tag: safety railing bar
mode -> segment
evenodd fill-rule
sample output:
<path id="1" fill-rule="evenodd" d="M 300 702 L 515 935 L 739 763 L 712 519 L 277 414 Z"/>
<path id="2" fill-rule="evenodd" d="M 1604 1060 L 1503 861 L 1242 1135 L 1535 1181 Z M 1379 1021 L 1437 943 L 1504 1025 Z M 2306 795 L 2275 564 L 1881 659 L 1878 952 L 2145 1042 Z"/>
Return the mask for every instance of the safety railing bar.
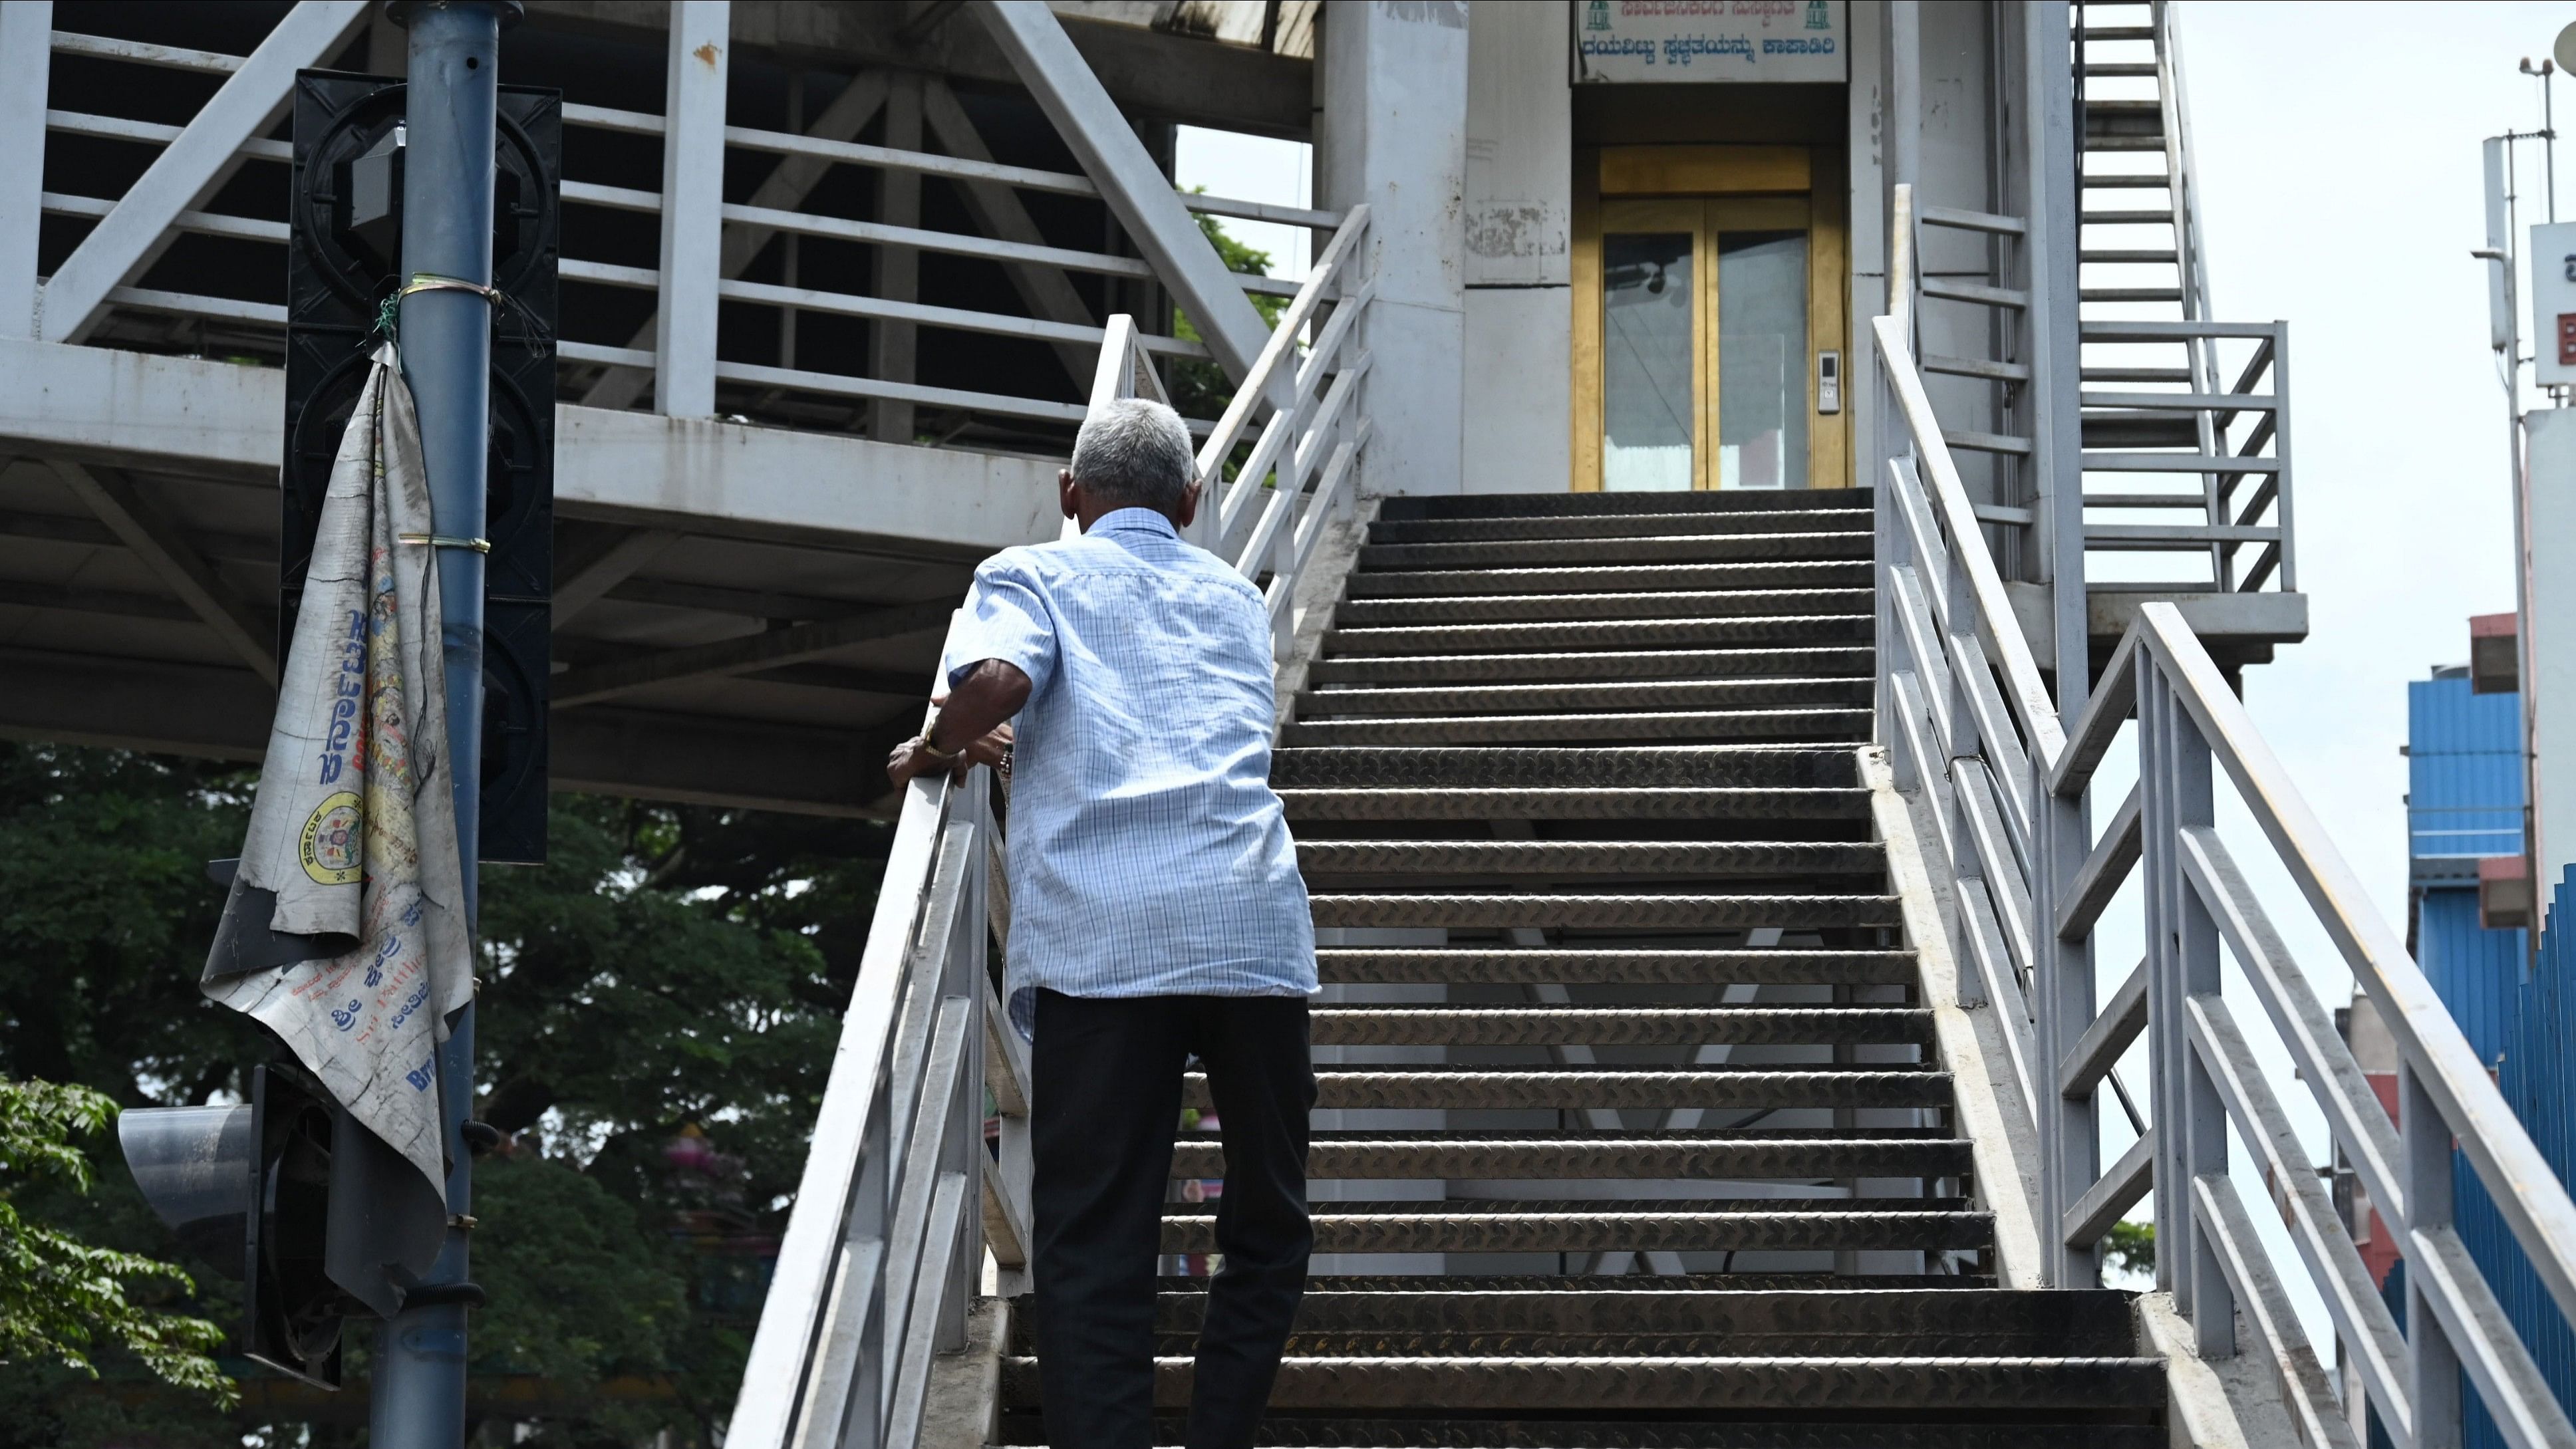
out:
<path id="1" fill-rule="evenodd" d="M 2048 784 L 2052 793 L 2061 798 L 2080 797 L 2117 738 L 2121 726 L 2136 712 L 2134 657 L 2138 644 L 2134 629 L 2123 636 L 2104 670 L 2099 673 L 2100 683 L 2086 701 L 2074 726 L 2068 732 L 2066 750 L 2054 763 Z"/>
<path id="2" fill-rule="evenodd" d="M 1028 1047 L 1010 1025 L 989 977 L 981 986 L 985 998 L 982 1016 L 984 1026 L 985 1082 L 993 1094 L 1000 1114 L 1012 1116 L 1027 1116 L 1030 1109 Z"/>
<path id="3" fill-rule="evenodd" d="M 2023 864 L 2010 849 L 2001 812 L 1983 760 L 1959 757 L 1952 762 L 1952 772 L 1966 834 L 1980 864 L 1979 876 L 1998 899 L 1998 923 L 2018 979 L 2026 979 L 2038 966 L 2037 944 L 2031 928 L 2033 913 Z"/>
<path id="4" fill-rule="evenodd" d="M 2097 1245 L 2129 1209 L 2152 1190 L 2156 1140 L 2155 1130 L 2151 1128 L 2138 1136 L 2120 1158 L 2069 1207 L 2059 1227 L 2064 1245 L 2081 1251 Z"/>
<path id="5" fill-rule="evenodd" d="M 808 1375 L 783 1395 L 797 1408 L 789 1443 L 799 1449 L 819 1449 L 839 1445 L 875 1301 L 875 1293 L 834 1294 Z M 837 1281 L 876 1286 L 885 1251 L 884 1238 L 873 1236 L 843 1244 L 837 1258 Z"/>
<path id="6" fill-rule="evenodd" d="M 2400 1184 L 2398 1135 L 2344 1040 L 2214 830 L 2198 826 L 2184 831 L 2175 845 L 2185 876 L 2205 905 L 2301 1075 L 2318 1100 L 2335 1141 L 2351 1163 L 2362 1186 L 2391 1221 L 2406 1221 L 2406 1209 Z"/>
<path id="7" fill-rule="evenodd" d="M 2239 588 L 2239 592 L 2254 592 L 2259 590 L 2282 560 L 2283 548 L 2281 543 L 2275 542 L 2265 548 Z"/>
<path id="8" fill-rule="evenodd" d="M 1275 488 L 1268 490 L 1269 497 L 1252 531 L 1236 557 L 1236 570 L 1248 580 L 1259 579 L 1263 566 L 1269 562 L 1279 534 L 1303 497 L 1302 477 L 1316 459 L 1311 455 L 1331 441 L 1334 427 L 1358 391 L 1368 358 L 1363 354 L 1357 367 L 1341 371 L 1308 426 L 1304 444 L 1289 450 L 1290 466 Z M 1238 480 L 1238 488 L 1258 488 L 1258 484 Z"/>
<path id="9" fill-rule="evenodd" d="M 1373 281 L 1363 284 L 1358 295 L 1342 304 L 1325 324 L 1295 375 L 1288 407 L 1273 412 L 1250 455 L 1231 483 L 1224 483 L 1219 499 L 1217 536 L 1230 539 L 1252 497 L 1263 492 L 1260 481 L 1283 463 L 1293 469 L 1299 460 L 1295 441 L 1307 431 L 1308 413 L 1322 380 L 1336 369 L 1338 357 L 1375 289 Z M 1224 454 L 1211 454 L 1217 437 L 1212 434 L 1209 446 L 1202 449 L 1202 479 L 1221 480 Z"/>
<path id="10" fill-rule="evenodd" d="M 1290 563 L 1285 573 L 1275 574 L 1265 592 L 1265 603 L 1276 627 L 1287 611 L 1293 607 L 1294 589 L 1321 537 L 1322 528 L 1339 499 L 1371 429 L 1371 422 L 1364 417 L 1341 443 L 1326 464 L 1292 537 Z"/>
<path id="11" fill-rule="evenodd" d="M 2229 393 L 2086 392 L 2080 395 L 2081 407 L 2160 412 L 2222 412 L 2231 417 L 2238 411 L 2269 413 L 2277 408 L 2280 400 L 2275 395 L 2240 395 Z"/>
<path id="12" fill-rule="evenodd" d="M 2074 1044 L 2060 1067 L 2059 1092 L 2067 1100 L 2080 1100 L 2091 1096 L 2147 1025 L 2147 964 L 2141 960 Z"/>
<path id="13" fill-rule="evenodd" d="M 982 1193 L 986 1244 L 999 1267 L 1019 1269 L 1027 1267 L 1033 1248 L 1026 1185 L 1009 1182 L 1007 1171 L 999 1160 L 987 1152 L 982 1159 Z"/>
<path id="14" fill-rule="evenodd" d="M 2025 1106 L 2039 1102 L 2032 1066 L 2034 1052 L 2029 1008 L 1997 927 L 1993 902 L 1983 881 L 1963 877 L 1956 882 L 1959 918 L 1981 983 L 1993 1009 Z"/>
<path id="15" fill-rule="evenodd" d="M 1927 783 L 1925 803 L 1933 824 L 1932 841 L 1940 856 L 1940 863 L 1953 877 L 1975 873 L 1975 866 L 1963 845 L 1947 755 L 1935 748 L 1934 739 L 1921 733 L 1927 724 L 1937 724 L 1938 714 L 1924 697 L 1923 679 L 1908 670 L 1895 676 L 1893 692 L 1898 696 L 1898 726 L 1908 750 Z"/>
<path id="16" fill-rule="evenodd" d="M 1010 929 L 1010 901 L 1007 873 L 1007 850 L 1000 831 L 986 831 L 987 858 L 985 869 L 985 889 L 988 926 L 992 934 L 995 954 L 1006 956 Z"/>
<path id="17" fill-rule="evenodd" d="M 1891 499 L 1911 555 L 1910 566 L 1922 581 L 1948 578 L 1949 546 L 1929 513 L 1931 508 L 1909 459 L 1889 459 Z M 1948 615 L 1948 590 L 1925 589 L 1932 620 L 1944 634 L 1952 629 Z"/>
<path id="18" fill-rule="evenodd" d="M 1966 701 L 1968 718 L 1986 760 L 2002 779 L 2008 818 L 2017 846 L 2026 853 L 2036 832 L 2028 814 L 2034 793 L 2034 775 L 2027 755 L 2015 734 L 2013 717 L 1994 679 L 1986 651 L 1986 639 L 1974 634 L 1955 632 L 1946 637 L 1952 677 Z"/>
<path id="19" fill-rule="evenodd" d="M 2274 323 L 2227 323 L 2197 320 L 2172 321 L 2154 320 L 2097 320 L 2079 322 L 2079 341 L 2089 343 L 2162 342 L 2180 340 L 2265 338 L 2273 336 L 2277 329 Z"/>
<path id="20" fill-rule="evenodd" d="M 1954 695 L 1950 679 L 1951 664 L 1932 616 L 1933 610 L 1914 567 L 1901 565 L 1887 570 L 1891 613 L 1925 692 L 1936 739 L 1952 738 L 1947 706 Z"/>
<path id="21" fill-rule="evenodd" d="M 910 1133 L 900 1156 L 893 1219 L 888 1231 L 886 1340 L 889 1347 L 901 1343 L 916 1321 L 911 1315 L 914 1297 L 905 1287 L 945 1278 L 945 1272 L 925 1271 L 934 1243 L 927 1235 L 934 1190 L 941 1175 L 942 1121 L 951 1114 L 968 1047 L 971 998 L 952 996 L 941 999 Z"/>
<path id="22" fill-rule="evenodd" d="M 2413 1438 L 2410 1402 L 2406 1388 L 2404 1343 L 2393 1316 L 2311 1165 L 2287 1116 L 2222 997 L 2196 994 L 2183 1002 L 2188 1047 L 2205 1065 L 2229 1118 L 2258 1159 L 2274 1189 L 2284 1195 L 2282 1218 L 2341 1340 L 2354 1356 L 2366 1389 L 2394 1430 Z"/>
<path id="23" fill-rule="evenodd" d="M 946 774 L 934 771 L 907 786 L 861 965 L 810 1142 L 807 1159 L 748 1359 L 727 1443 L 747 1449 L 781 1445 L 790 1426 L 786 1416 L 799 1396 L 784 1388 L 799 1381 L 825 1314 L 826 1294 L 842 1245 L 842 1229 L 861 1166 L 861 1142 L 880 1077 L 909 950 L 912 925 L 922 905 L 950 784 Z"/>
<path id="24" fill-rule="evenodd" d="M 2054 929 L 2060 941 L 2078 941 L 2087 936 L 2138 863 L 2142 846 L 2141 824 L 2142 794 L 2134 785 L 2071 880 L 2055 914 Z"/>
<path id="25" fill-rule="evenodd" d="M 2192 1180 L 2196 1228 L 2213 1249 L 2234 1298 L 2268 1353 L 2301 1440 L 2315 1449 L 2360 1449 L 2331 1379 L 2316 1354 L 2276 1276 L 2271 1273 L 2253 1223 L 2232 1183 L 2226 1177 L 2207 1173 Z M 2411 1449 L 2411 1439 L 2401 1442 L 2401 1449 Z"/>
<path id="26" fill-rule="evenodd" d="M 2008 699 L 2037 760 L 2051 764 L 2063 750 L 2063 736 L 2054 708 L 1990 555 L 1983 547 L 1960 550 L 1984 630 L 2002 654 L 2002 669 L 2010 688 Z M 1886 370 L 1929 477 L 1935 507 L 1945 518 L 1952 541 L 1983 537 L 1928 398 L 1894 318 L 1880 317 L 1873 321 Z"/>
<path id="27" fill-rule="evenodd" d="M 1321 390 L 1320 401 L 1313 407 L 1306 425 L 1292 447 L 1293 475 L 1298 491 L 1326 457 L 1340 421 L 1357 395 L 1371 357 L 1363 352 L 1331 374 L 1331 387 Z M 1311 399 L 1318 395 L 1309 389 L 1304 395 Z"/>
<path id="28" fill-rule="evenodd" d="M 885 1449 L 911 1449 L 919 1443 L 931 1375 L 931 1360 L 937 1346 L 940 1296 L 947 1284 L 949 1260 L 955 1254 L 967 1188 L 967 1175 L 960 1170 L 940 1173 L 927 1208 L 926 1241 L 930 1248 L 921 1270 L 912 1280 L 913 1287 L 892 1384 L 894 1399 L 881 1443 Z"/>
<path id="29" fill-rule="evenodd" d="M 2272 475 L 2264 478 L 2261 484 L 2249 498 L 2243 509 L 2231 520 L 2240 525 L 2252 525 L 2279 493 L 2279 475 Z"/>
<path id="30" fill-rule="evenodd" d="M 2492 1194 L 2494 1203 L 2563 1315 L 2576 1322 L 2576 1204 L 2538 1150 L 2423 974 L 2384 919 L 2214 664 L 2172 604 L 2144 604 L 2132 631 L 2141 635 L 2240 795 L 2381 1017 L 2395 1043 Z"/>
<path id="31" fill-rule="evenodd" d="M 719 298 L 749 304 L 872 319 L 910 322 L 917 325 L 1051 342 L 1098 345 L 1105 341 L 1105 328 L 988 312 L 727 278 L 718 283 Z M 1137 332 L 1132 345 L 1148 354 L 1205 360 L 1213 355 L 1205 344 Z"/>
<path id="32" fill-rule="evenodd" d="M 935 1042 L 936 1020 L 943 990 L 939 965 L 953 933 L 975 855 L 976 829 L 971 822 L 958 818 L 958 797 L 953 788 L 927 902 L 915 925 L 915 938 L 902 986 L 903 1001 L 890 1056 L 888 1098 L 894 1132 L 888 1148 L 894 1162 L 903 1162 L 910 1149 L 923 1059 Z"/>
<path id="33" fill-rule="evenodd" d="M 1338 284 L 1339 275 L 1347 259 L 1358 254 L 1358 242 L 1367 224 L 1368 210 L 1365 204 L 1353 207 L 1341 227 L 1314 262 L 1307 279 L 1279 321 L 1198 456 L 1198 474 L 1204 488 L 1213 494 L 1222 477 L 1222 467 L 1258 407 L 1266 400 L 1273 375 L 1295 352 L 1297 338 Z"/>
<path id="34" fill-rule="evenodd" d="M 2519 1449 L 2560 1449 L 2576 1442 L 2576 1432 L 2457 1231 L 2446 1227 L 2407 1230 L 2405 1254 L 2410 1287 L 2421 1286 L 2423 1300 L 2431 1306 L 2466 1372 L 2508 1443 Z"/>

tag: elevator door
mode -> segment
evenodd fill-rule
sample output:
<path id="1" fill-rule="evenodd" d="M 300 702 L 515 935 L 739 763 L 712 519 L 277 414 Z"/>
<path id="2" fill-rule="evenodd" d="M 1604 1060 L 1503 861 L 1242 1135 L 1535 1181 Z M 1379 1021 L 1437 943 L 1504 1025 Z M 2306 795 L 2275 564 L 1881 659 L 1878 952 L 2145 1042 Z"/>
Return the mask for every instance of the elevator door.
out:
<path id="1" fill-rule="evenodd" d="M 1714 488 L 1780 489 L 1839 485 L 1840 448 L 1821 449 L 1816 378 L 1820 360 L 1810 295 L 1816 269 L 1807 202 L 1804 197 L 1608 200 L 1601 209 L 1598 354 L 1593 388 L 1599 487 L 1609 491 L 1679 491 Z"/>

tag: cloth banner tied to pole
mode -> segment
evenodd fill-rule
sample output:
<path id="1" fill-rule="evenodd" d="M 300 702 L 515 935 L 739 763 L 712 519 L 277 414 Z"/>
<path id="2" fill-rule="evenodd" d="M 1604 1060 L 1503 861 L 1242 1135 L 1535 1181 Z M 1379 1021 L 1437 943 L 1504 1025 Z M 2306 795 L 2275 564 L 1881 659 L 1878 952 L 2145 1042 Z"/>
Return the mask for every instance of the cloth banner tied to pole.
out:
<path id="1" fill-rule="evenodd" d="M 446 1167 L 435 1053 L 451 1015 L 472 998 L 471 949 L 446 739 L 440 608 L 428 484 L 412 397 L 390 342 L 379 348 L 331 472 L 244 850 L 201 989 L 268 1026 L 354 1117 L 420 1171 L 443 1200 Z"/>

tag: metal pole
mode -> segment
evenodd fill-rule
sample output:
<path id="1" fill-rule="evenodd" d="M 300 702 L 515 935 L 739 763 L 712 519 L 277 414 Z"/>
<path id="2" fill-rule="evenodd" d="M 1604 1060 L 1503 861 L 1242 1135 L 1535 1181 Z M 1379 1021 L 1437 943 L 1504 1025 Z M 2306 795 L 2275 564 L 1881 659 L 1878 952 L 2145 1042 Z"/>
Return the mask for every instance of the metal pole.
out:
<path id="1" fill-rule="evenodd" d="M 405 276 L 436 275 L 487 286 L 491 283 L 499 28 L 523 8 L 514 0 L 411 0 L 388 9 L 409 31 L 402 258 Z M 437 1262 L 378 1337 L 371 1406 L 371 1443 L 382 1449 L 455 1449 L 464 1442 L 468 1306 L 482 1297 L 469 1281 L 470 1158 L 459 1129 L 472 1110 L 474 1020 L 469 1002 L 439 1054 L 441 1102 L 449 1161 L 447 1233 Z M 414 292 L 402 298 L 398 333 L 405 376 L 415 398 L 432 501 L 433 533 L 442 539 L 482 539 L 486 527 L 491 303 L 472 292 L 447 289 Z M 461 851 L 468 930 L 476 921 L 483 652 L 484 554 L 477 548 L 441 545 L 437 551 L 446 693 L 448 759 Z"/>

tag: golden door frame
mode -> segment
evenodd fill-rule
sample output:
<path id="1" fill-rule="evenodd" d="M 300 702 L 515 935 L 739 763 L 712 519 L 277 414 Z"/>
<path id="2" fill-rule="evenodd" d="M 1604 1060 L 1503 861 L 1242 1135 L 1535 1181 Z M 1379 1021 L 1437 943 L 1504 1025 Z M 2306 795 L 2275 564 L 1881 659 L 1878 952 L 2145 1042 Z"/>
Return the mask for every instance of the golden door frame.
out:
<path id="1" fill-rule="evenodd" d="M 1714 488 L 1712 440 L 1719 438 L 1713 340 L 1718 334 L 1715 238 L 1720 231 L 1799 230 L 1808 234 L 1808 488 L 1849 487 L 1849 380 L 1842 377 L 1842 410 L 1818 414 L 1816 353 L 1837 350 L 1848 363 L 1846 228 L 1840 152 L 1826 148 L 1749 146 L 1614 146 L 1577 154 L 1572 241 L 1572 422 L 1574 491 L 1602 489 L 1604 296 L 1601 241 L 1605 230 L 1687 232 L 1693 235 L 1694 335 L 1694 490 Z"/>

